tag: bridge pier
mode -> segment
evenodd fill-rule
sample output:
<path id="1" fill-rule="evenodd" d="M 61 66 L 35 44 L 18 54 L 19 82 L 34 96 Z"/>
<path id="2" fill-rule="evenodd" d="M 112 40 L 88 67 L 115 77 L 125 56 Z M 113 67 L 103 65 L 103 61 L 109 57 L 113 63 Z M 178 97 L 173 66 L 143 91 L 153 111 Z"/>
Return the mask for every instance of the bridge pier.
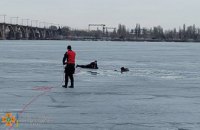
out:
<path id="1" fill-rule="evenodd" d="M 5 34 L 5 23 L 2 27 L 2 31 L 3 29 L 2 34 L 2 39 L 5 40 L 6 39 Z"/>
<path id="2" fill-rule="evenodd" d="M 23 40 L 28 40 L 29 36 L 29 32 L 28 34 L 29 30 L 28 32 L 28 27 L 25 27 L 25 39 Z"/>
<path id="3" fill-rule="evenodd" d="M 1 24 L 0 27 L 0 39 L 5 40 L 6 39 L 5 34 L 5 24 Z"/>

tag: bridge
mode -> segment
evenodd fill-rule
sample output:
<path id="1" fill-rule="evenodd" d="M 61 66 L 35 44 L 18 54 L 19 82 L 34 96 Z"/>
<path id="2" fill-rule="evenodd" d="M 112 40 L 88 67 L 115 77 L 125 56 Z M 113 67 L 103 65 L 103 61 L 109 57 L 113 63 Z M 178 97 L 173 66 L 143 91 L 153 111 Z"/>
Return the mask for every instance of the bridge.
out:
<path id="1" fill-rule="evenodd" d="M 57 27 L 51 28 L 52 27 L 47 28 L 43 27 L 45 28 L 37 27 L 27 26 L 15 24 L 4 23 L 0 23 L 0 39 L 3 40 L 53 40 L 58 38 L 59 34 L 59 29 L 58 31 Z"/>

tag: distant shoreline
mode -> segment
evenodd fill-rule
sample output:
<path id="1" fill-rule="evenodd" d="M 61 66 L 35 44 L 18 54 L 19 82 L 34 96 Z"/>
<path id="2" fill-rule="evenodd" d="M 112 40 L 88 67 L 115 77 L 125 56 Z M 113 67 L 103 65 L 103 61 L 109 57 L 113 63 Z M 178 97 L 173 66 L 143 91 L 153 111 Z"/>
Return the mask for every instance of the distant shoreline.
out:
<path id="1" fill-rule="evenodd" d="M 4 40 L 6 39 L 0 39 L 0 41 L 56 41 L 54 40 L 61 41 L 109 41 L 113 42 L 111 41 L 122 42 L 193 42 L 197 43 L 200 42 L 200 40 L 197 41 L 193 40 L 150 40 L 152 39 L 144 40 L 138 40 L 140 39 L 136 40 L 130 40 L 132 39 L 122 40 L 115 39 L 111 40 L 106 40 L 98 39 L 94 40 L 88 39 L 90 40 L 86 39 L 82 40 L 84 39 L 46 39 L 30 40 L 22 39 L 18 40 L 14 39 Z"/>

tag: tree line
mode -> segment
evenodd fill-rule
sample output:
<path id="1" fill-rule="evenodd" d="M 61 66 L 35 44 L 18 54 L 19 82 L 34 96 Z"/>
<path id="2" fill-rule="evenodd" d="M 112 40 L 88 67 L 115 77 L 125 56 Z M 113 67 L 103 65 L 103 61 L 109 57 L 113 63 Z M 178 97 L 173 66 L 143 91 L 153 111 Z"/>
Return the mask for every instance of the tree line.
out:
<path id="1" fill-rule="evenodd" d="M 200 41 L 200 28 L 195 26 L 195 25 L 186 26 L 185 24 L 181 27 L 179 27 L 179 29 L 174 28 L 174 29 L 165 30 L 160 26 L 156 26 L 151 28 L 141 27 L 140 24 L 136 24 L 132 29 L 127 28 L 125 25 L 119 23 L 118 28 L 111 30 L 107 30 L 104 28 L 102 29 L 90 30 L 73 29 L 69 27 L 66 27 L 58 28 L 58 32 L 60 36 L 64 39 L 75 40 L 107 40 L 126 41 L 178 41 L 176 42 L 183 41 L 181 42 L 187 41 L 185 42 L 192 41 Z M 54 28 L 56 27 L 52 27 L 50 28 Z"/>

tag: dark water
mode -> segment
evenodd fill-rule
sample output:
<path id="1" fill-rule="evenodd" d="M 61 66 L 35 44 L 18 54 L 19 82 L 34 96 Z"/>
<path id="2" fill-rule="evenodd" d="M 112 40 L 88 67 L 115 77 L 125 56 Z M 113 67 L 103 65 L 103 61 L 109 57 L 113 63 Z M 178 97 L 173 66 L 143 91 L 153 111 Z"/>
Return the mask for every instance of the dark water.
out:
<path id="1" fill-rule="evenodd" d="M 83 42 L 61 41 L 0 41 L 0 112 L 2 117 L 7 112 L 18 113 L 28 104 L 23 113 L 19 118 L 20 123 L 18 128 L 11 129 L 33 130 L 56 130 L 54 129 L 63 130 L 84 129 L 91 130 L 95 129 L 112 130 L 177 130 L 183 129 L 192 130 L 200 130 L 200 66 L 200 44 L 196 43 L 159 43 L 115 42 Z M 76 69 L 75 80 L 75 89 L 64 89 L 59 86 L 63 78 L 63 73 L 62 58 L 68 44 L 70 44 L 77 54 L 76 64 L 86 64 L 97 59 L 100 70 Z M 32 98 L 36 97 L 44 91 L 37 91 L 37 88 L 44 90 L 46 88 L 54 87 L 43 95 L 31 102 Z M 122 74 L 113 70 L 119 70 L 122 66 L 130 68 L 130 72 Z M 4 124 L 0 124 L 0 130 L 8 129 Z"/>

